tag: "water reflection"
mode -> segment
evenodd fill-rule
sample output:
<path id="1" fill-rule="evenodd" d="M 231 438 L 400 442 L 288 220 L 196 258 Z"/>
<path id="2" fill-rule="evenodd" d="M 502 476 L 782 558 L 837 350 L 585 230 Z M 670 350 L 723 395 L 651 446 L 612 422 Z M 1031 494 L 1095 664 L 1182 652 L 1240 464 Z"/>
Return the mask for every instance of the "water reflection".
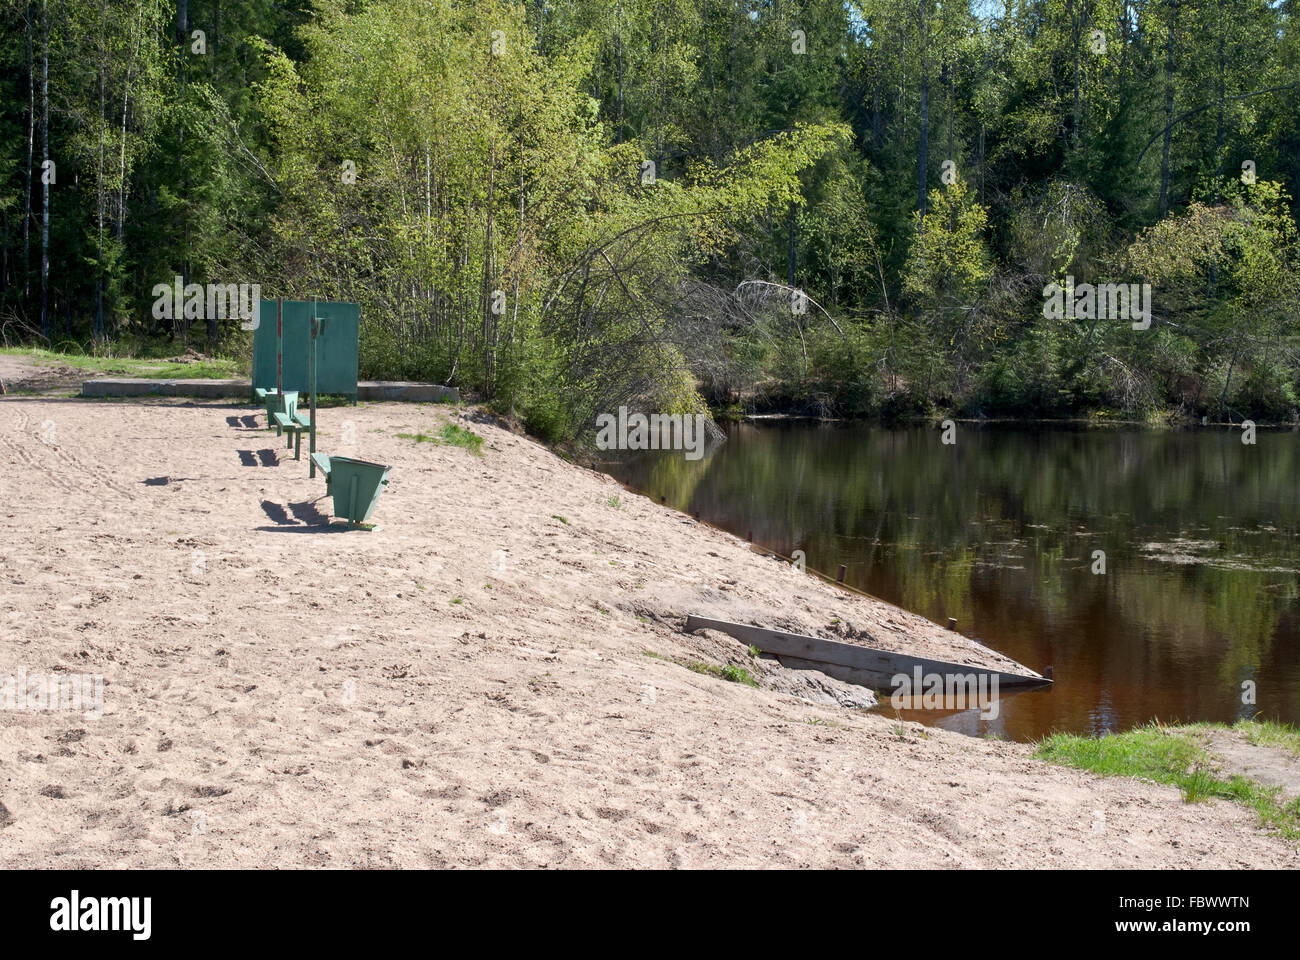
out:
<path id="1" fill-rule="evenodd" d="M 946 718 L 911 716 L 977 732 L 1028 740 L 1056 729 L 1090 733 L 1131 727 L 1149 720 L 1231 720 L 1253 714 L 1300 722 L 1300 549 L 1296 540 L 1300 438 L 1291 432 L 1259 432 L 1255 446 L 1243 445 L 1236 430 L 1169 431 L 960 425 L 956 445 L 943 446 L 936 428 L 787 424 L 729 426 L 728 442 L 702 461 L 687 462 L 680 453 L 638 454 L 604 466 L 633 487 L 712 522 L 788 556 L 803 549 L 809 567 L 832 574 L 844 563 L 848 583 L 940 622 L 956 616 L 961 629 L 1033 668 L 1056 667 L 1053 691 L 1008 698 L 993 730 L 970 711 Z M 1243 683 L 1254 683 L 1257 704 L 1242 704 Z"/>

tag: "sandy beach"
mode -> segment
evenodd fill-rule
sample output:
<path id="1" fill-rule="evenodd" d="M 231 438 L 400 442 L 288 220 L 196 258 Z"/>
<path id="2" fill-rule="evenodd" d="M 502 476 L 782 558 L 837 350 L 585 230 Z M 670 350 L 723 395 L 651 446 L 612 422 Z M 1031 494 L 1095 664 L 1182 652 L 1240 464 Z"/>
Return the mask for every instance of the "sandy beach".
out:
<path id="1" fill-rule="evenodd" d="M 1094 776 L 1034 760 L 1031 745 L 977 739 L 838 704 L 842 686 L 782 669 L 720 633 L 682 634 L 688 612 L 829 637 L 850 628 L 880 648 L 1011 670 L 1018 665 L 925 619 L 805 576 L 734 537 L 625 490 L 606 476 L 569 463 L 474 408 L 380 404 L 322 409 L 319 449 L 392 465 L 370 532 L 324 530 L 324 486 L 246 404 L 8 397 L 0 403 L 2 618 L 0 674 L 103 676 L 103 712 L 0 710 L 0 862 L 9 867 L 1095 867 L 1099 868 L 1296 867 L 1297 850 L 1261 829 L 1252 810 L 1218 800 L 1186 805 L 1174 787 Z M 397 435 L 435 432 L 449 419 L 484 437 L 483 454 Z M 682 664 L 737 665 L 754 673 L 758 690 Z"/>

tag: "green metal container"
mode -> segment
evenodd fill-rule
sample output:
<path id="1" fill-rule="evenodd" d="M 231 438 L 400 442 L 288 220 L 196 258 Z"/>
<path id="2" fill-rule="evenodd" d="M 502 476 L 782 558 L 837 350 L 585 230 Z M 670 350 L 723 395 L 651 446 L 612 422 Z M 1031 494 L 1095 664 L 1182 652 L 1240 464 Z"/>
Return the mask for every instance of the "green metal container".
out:
<path id="1" fill-rule="evenodd" d="M 390 466 L 344 457 L 333 456 L 329 458 L 330 468 L 328 486 L 333 498 L 333 515 L 346 518 L 352 524 L 366 522 L 371 515 L 383 486 L 387 484 Z"/>

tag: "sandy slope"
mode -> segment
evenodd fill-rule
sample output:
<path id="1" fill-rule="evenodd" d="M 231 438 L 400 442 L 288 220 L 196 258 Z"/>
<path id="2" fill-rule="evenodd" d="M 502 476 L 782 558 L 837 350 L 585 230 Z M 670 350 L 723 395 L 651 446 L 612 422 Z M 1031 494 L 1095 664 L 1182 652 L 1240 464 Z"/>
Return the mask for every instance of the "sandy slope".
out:
<path id="1" fill-rule="evenodd" d="M 16 399 L 0 400 L 0 591 L 0 675 L 18 670 L 104 674 L 104 715 L 0 711 L 0 864 L 7 866 L 766 866 L 1296 866 L 1296 852 L 1257 829 L 1253 812 L 1219 801 L 1187 807 L 1173 788 L 1093 777 L 1035 762 L 1026 746 L 975 739 L 726 682 L 647 655 L 747 664 L 768 681 L 773 674 L 728 638 L 677 632 L 686 611 L 817 632 L 835 615 L 884 645 L 967 662 L 992 662 L 988 651 L 909 614 L 840 592 L 752 553 L 743 544 L 556 458 L 535 443 L 479 421 L 485 454 L 397 439 L 396 433 L 435 429 L 448 409 L 389 404 L 322 411 L 322 449 L 339 454 L 347 420 L 356 455 L 393 464 L 392 482 L 377 509 L 378 533 L 313 531 L 324 488 L 265 431 L 245 426 L 251 408 L 157 402 L 121 403 Z"/>

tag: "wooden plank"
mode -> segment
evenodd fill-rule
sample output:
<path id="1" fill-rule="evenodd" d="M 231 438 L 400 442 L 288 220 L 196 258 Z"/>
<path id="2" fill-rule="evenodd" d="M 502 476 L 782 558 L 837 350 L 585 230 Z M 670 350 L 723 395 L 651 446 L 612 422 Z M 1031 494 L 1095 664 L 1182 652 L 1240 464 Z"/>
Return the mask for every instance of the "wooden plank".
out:
<path id="1" fill-rule="evenodd" d="M 1015 674 L 979 666 L 959 664 L 879 650 L 839 641 L 783 632 L 692 615 L 687 616 L 686 633 L 704 628 L 722 631 L 764 652 L 792 659 L 794 666 L 809 666 L 822 669 L 825 664 L 838 669 L 832 674 L 847 680 L 851 675 L 860 677 L 849 681 L 889 687 L 894 676 L 901 673 L 911 675 L 916 667 L 920 667 L 923 674 L 956 674 L 997 675 L 999 686 L 1051 685 L 1052 681 L 1036 674 Z"/>

